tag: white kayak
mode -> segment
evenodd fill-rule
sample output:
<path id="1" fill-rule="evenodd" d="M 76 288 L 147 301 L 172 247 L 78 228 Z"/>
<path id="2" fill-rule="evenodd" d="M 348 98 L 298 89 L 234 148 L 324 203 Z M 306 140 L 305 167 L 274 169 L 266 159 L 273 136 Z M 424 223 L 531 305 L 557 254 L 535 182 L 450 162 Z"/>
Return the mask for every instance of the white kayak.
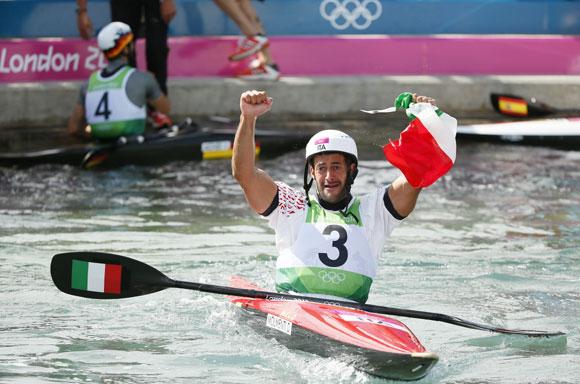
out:
<path id="1" fill-rule="evenodd" d="M 571 117 L 569 118 L 559 118 L 519 121 L 465 125 L 458 126 L 457 131 L 458 137 L 480 140 L 539 145 L 580 148 L 580 117 Z"/>

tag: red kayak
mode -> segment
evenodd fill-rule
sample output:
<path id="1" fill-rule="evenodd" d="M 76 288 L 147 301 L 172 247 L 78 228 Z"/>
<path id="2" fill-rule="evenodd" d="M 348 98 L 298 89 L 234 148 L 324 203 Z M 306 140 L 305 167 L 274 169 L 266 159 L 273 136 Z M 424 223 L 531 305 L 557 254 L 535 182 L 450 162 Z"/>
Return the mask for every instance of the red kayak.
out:
<path id="1" fill-rule="evenodd" d="M 407 326 L 397 320 L 386 316 L 340 306 L 309 302 L 259 299 L 232 297 L 231 301 L 243 309 L 242 314 L 250 325 L 269 337 L 273 337 L 288 347 L 316 354 L 325 357 L 332 357 L 345 361 L 361 371 L 384 378 L 402 380 L 417 380 L 425 376 L 438 360 L 437 355 L 427 351 Z M 237 288 L 262 290 L 260 288 L 236 276 L 232 281 L 232 285 Z"/>

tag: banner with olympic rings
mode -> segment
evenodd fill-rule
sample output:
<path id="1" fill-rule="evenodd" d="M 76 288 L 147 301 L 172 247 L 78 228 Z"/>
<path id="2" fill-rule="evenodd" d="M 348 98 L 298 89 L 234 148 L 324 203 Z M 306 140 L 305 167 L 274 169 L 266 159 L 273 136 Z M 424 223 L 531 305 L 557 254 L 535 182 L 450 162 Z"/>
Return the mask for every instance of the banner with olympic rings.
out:
<path id="1" fill-rule="evenodd" d="M 253 2 L 268 35 L 332 35 L 341 34 L 422 35 L 445 34 L 497 34 L 580 35 L 580 8 L 577 1 L 561 0 L 536 0 L 532 1 L 510 0 L 495 1 L 483 0 L 396 0 L 270 0 Z M 0 38 L 79 37 L 75 19 L 75 0 L 28 0 L 24 1 L 0 1 Z M 177 14 L 168 27 L 171 36 L 222 36 L 239 34 L 239 28 L 210 0 L 176 0 Z M 110 21 L 109 0 L 90 0 L 88 10 L 96 32 Z"/>

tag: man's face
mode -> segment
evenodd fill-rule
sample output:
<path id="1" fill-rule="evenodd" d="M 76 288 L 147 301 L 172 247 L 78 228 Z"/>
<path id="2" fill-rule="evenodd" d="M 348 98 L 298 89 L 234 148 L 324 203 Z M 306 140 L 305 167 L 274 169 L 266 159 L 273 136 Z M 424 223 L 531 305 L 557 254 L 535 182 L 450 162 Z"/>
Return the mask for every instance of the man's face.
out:
<path id="1" fill-rule="evenodd" d="M 336 203 L 343 199 L 346 195 L 346 186 L 348 166 L 344 155 L 336 153 L 328 154 L 324 154 L 314 155 L 313 164 L 311 168 L 311 175 L 314 179 L 316 183 L 319 196 L 324 200 L 330 203 Z"/>

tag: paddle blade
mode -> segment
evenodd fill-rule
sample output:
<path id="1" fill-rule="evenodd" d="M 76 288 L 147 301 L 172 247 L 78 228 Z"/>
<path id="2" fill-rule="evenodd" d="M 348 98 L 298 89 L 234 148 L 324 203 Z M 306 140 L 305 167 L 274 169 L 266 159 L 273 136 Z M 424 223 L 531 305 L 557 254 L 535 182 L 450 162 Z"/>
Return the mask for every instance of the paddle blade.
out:
<path id="1" fill-rule="evenodd" d="M 110 143 L 97 146 L 90 151 L 86 154 L 81 162 L 81 169 L 91 169 L 99 166 L 104 163 L 109 159 L 110 155 L 114 153 L 118 148 L 127 144 L 130 142 L 140 144 L 144 142 L 144 137 L 140 135 L 136 135 L 138 136 L 133 136 L 129 139 L 124 136 L 117 138 L 115 142 Z"/>
<path id="2" fill-rule="evenodd" d="M 531 100 L 527 100 L 519 96 L 513 95 L 491 93 L 490 98 L 493 108 L 498 112 L 502 114 L 517 117 L 536 117 L 545 116 L 556 112 L 555 109 L 543 103 L 538 102 L 533 97 Z"/>
<path id="3" fill-rule="evenodd" d="M 81 168 L 86 170 L 95 168 L 96 167 L 103 163 L 107 160 L 109 156 L 109 152 L 104 151 L 96 153 L 91 151 L 92 152 L 87 153 L 83 159 L 81 163 Z"/>
<path id="4" fill-rule="evenodd" d="M 54 283 L 59 290 L 68 294 L 87 298 L 102 299 L 115 299 L 139 296 L 159 291 L 174 285 L 173 281 L 156 269 L 148 265 L 126 257 L 112 254 L 96 252 L 71 252 L 54 255 L 51 264 L 51 275 Z"/>
<path id="5" fill-rule="evenodd" d="M 468 328 L 504 334 L 515 335 L 521 335 L 530 337 L 535 338 L 564 336 L 566 334 L 557 330 L 556 332 L 537 330 L 509 329 L 505 328 L 489 326 L 475 323 L 452 316 L 444 315 L 440 315 L 446 318 L 439 320 L 441 321 L 461 326 Z"/>

